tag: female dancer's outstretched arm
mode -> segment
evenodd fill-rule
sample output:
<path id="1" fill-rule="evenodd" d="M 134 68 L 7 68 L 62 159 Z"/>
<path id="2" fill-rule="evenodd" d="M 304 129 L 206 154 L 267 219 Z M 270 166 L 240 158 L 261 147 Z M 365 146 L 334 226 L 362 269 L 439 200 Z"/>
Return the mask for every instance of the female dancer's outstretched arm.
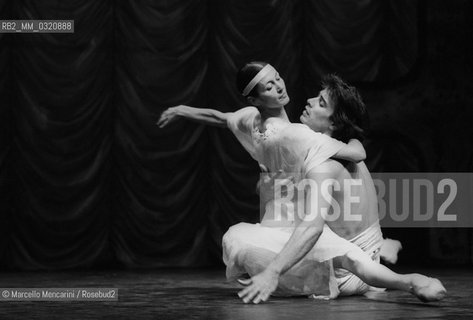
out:
<path id="1" fill-rule="evenodd" d="M 224 128 L 228 128 L 227 121 L 229 117 L 234 113 L 232 112 L 225 113 L 214 109 L 202 108 L 197 108 L 184 105 L 178 105 L 178 106 L 167 108 L 161 115 L 157 123 L 157 124 L 161 129 L 179 118 L 183 118 L 203 124 Z M 365 160 L 366 156 L 366 152 L 361 142 L 356 139 L 351 139 L 348 144 L 345 144 L 334 156 L 334 158 L 355 162 L 359 162 Z"/>

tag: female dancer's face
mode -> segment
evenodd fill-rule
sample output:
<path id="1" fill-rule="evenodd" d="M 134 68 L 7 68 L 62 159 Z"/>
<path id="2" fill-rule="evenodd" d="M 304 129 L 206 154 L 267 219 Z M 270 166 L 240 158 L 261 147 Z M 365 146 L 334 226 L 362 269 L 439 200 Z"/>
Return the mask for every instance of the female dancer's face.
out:
<path id="1" fill-rule="evenodd" d="M 257 97 L 253 97 L 254 101 L 252 102 L 257 106 L 264 108 L 281 108 L 285 106 L 290 100 L 286 90 L 285 84 L 283 79 L 281 78 L 276 70 L 274 70 L 268 74 L 257 84 L 256 89 L 257 93 Z"/>

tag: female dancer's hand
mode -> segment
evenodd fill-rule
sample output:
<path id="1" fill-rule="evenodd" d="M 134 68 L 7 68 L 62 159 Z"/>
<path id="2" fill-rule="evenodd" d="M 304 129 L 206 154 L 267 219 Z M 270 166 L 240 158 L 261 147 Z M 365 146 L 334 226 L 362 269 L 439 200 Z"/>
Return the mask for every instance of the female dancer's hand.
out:
<path id="1" fill-rule="evenodd" d="M 387 238 L 386 237 L 383 241 L 379 252 L 381 260 L 388 264 L 396 264 L 396 263 L 398 259 L 398 254 L 401 249 L 402 251 L 402 245 L 400 241 Z"/>
<path id="2" fill-rule="evenodd" d="M 281 170 L 276 171 L 278 172 L 269 172 L 265 166 L 260 164 L 261 174 L 260 179 L 257 184 L 257 191 L 259 194 L 261 203 L 264 204 L 274 199 L 274 188 L 276 183 L 281 186 L 284 185 L 288 186 L 294 183 L 294 177 L 289 175 Z"/>
<path id="3" fill-rule="evenodd" d="M 180 105 L 179 106 L 171 107 L 167 109 L 163 112 L 162 113 L 159 119 L 156 124 L 161 128 L 165 127 L 166 126 L 177 119 L 180 115 L 180 113 L 181 109 L 186 106 Z"/>

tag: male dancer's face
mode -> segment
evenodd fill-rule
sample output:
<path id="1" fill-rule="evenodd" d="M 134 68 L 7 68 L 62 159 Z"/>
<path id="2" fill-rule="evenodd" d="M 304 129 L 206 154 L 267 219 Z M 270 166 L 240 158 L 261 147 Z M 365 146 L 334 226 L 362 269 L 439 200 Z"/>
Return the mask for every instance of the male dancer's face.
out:
<path id="1" fill-rule="evenodd" d="M 333 126 L 333 122 L 330 118 L 334 111 L 333 103 L 329 97 L 327 89 L 321 90 L 318 96 L 307 100 L 307 104 L 300 118 L 301 122 L 309 127 L 314 131 L 330 135 L 332 134 L 334 128 Z"/>

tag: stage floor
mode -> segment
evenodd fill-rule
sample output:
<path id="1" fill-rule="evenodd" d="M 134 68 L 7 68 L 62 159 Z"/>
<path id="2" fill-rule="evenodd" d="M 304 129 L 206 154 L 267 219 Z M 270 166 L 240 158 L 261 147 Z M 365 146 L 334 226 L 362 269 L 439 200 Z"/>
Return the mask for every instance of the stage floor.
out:
<path id="1" fill-rule="evenodd" d="M 312 300 L 304 297 L 294 298 L 272 298 L 266 303 L 258 305 L 245 304 L 236 296 L 240 285 L 224 281 L 224 269 L 187 269 L 132 271 L 115 270 L 101 271 L 46 272 L 0 273 L 1 288 L 76 288 L 89 287 L 118 288 L 118 301 L 112 302 L 84 301 L 28 301 L 0 302 L 0 318 L 13 319 L 23 318 L 28 319 L 94 319 L 98 318 L 119 319 L 243 319 L 364 319 L 473 319 L 473 269 L 430 269 L 408 268 L 441 279 L 448 291 L 447 297 L 441 302 L 424 304 L 409 294 L 397 291 L 370 294 L 369 296 L 345 297 L 329 301 Z"/>

